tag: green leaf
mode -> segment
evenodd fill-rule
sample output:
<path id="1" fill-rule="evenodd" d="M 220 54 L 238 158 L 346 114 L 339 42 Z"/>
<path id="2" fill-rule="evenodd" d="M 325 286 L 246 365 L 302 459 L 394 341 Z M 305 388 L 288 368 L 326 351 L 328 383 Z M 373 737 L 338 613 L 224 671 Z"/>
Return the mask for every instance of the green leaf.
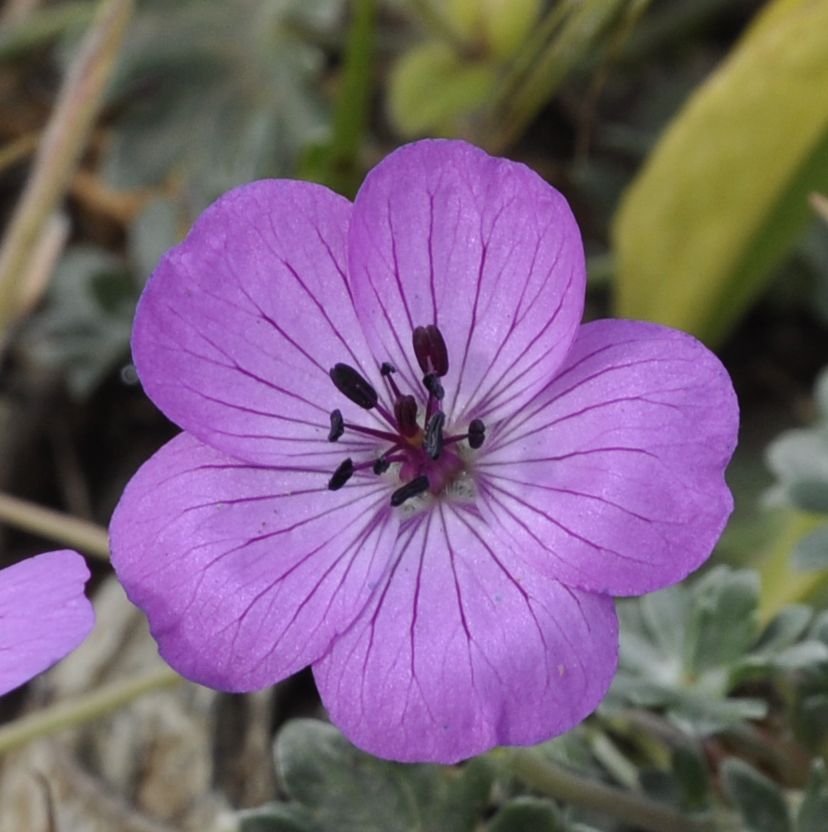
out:
<path id="1" fill-rule="evenodd" d="M 524 796 L 513 799 L 504 805 L 487 827 L 488 832 L 543 832 L 565 832 L 565 826 L 559 810 L 553 802 L 539 798 Z"/>
<path id="2" fill-rule="evenodd" d="M 826 690 L 828 679 L 823 679 L 819 689 L 805 691 L 800 695 L 795 703 L 792 718 L 795 735 L 807 747 L 813 750 L 819 749 L 828 734 L 828 694 Z"/>
<path id="3" fill-rule="evenodd" d="M 704 575 L 693 587 L 693 607 L 685 651 L 685 658 L 688 669 L 697 674 L 710 669 L 729 665 L 742 658 L 755 641 L 758 634 L 758 622 L 757 611 L 760 585 L 758 575 L 750 570 L 732 571 L 725 567 L 717 567 Z"/>
<path id="4" fill-rule="evenodd" d="M 802 804 L 800 806 L 796 822 L 796 832 L 825 832 L 826 824 L 828 817 L 828 778 L 826 778 L 825 763 L 821 760 L 815 760 L 813 765 Z"/>
<path id="5" fill-rule="evenodd" d="M 176 205 L 169 200 L 157 199 L 148 203 L 129 228 L 128 248 L 131 261 L 138 276 L 145 281 L 156 267 L 162 255 L 179 241 L 179 227 L 181 223 L 181 214 Z"/>
<path id="6" fill-rule="evenodd" d="M 665 656 L 678 660 L 682 654 L 686 632 L 687 620 L 690 609 L 690 596 L 683 587 L 676 586 L 644 596 L 641 600 L 641 609 L 643 620 L 654 643 L 658 645 Z"/>
<path id="7" fill-rule="evenodd" d="M 188 2 L 143 5 L 129 34 L 112 92 L 119 111 L 103 166 L 105 178 L 116 187 L 125 189 L 155 185 L 172 177 L 182 181 L 191 211 L 195 213 L 219 194 L 242 182 L 264 177 L 290 175 L 300 152 L 312 140 L 322 139 L 328 132 L 327 107 L 320 95 L 320 78 L 326 58 L 321 48 L 302 38 L 292 24 L 307 6 L 313 12 L 318 2 L 291 0 L 275 3 L 264 0 L 200 0 Z M 340 0 L 327 0 L 328 7 L 340 7 Z"/>
<path id="8" fill-rule="evenodd" d="M 389 83 L 390 116 L 396 128 L 403 136 L 410 137 L 429 134 L 451 136 L 457 133 L 464 117 L 473 112 L 488 99 L 495 77 L 494 65 L 481 61 L 471 61 L 460 56 L 447 44 L 438 42 L 427 42 L 406 53 L 393 68 Z"/>
<path id="9" fill-rule="evenodd" d="M 772 619 L 763 632 L 757 644 L 755 652 L 768 654 L 772 654 L 793 644 L 802 636 L 813 618 L 813 609 L 805 604 L 791 604 L 783 609 Z"/>
<path id="10" fill-rule="evenodd" d="M 824 525 L 806 535 L 797 542 L 792 557 L 792 561 L 795 568 L 801 571 L 816 571 L 828 568 L 828 525 Z"/>
<path id="11" fill-rule="evenodd" d="M 89 246 L 78 246 L 69 250 L 61 260 L 49 288 L 43 309 L 33 318 L 23 337 L 23 347 L 34 360 L 44 366 L 59 370 L 64 374 L 69 391 L 79 399 L 88 396 L 119 361 L 127 356 L 133 313 L 139 289 L 123 262 L 107 251 Z"/>
<path id="12" fill-rule="evenodd" d="M 696 93 L 672 123 L 624 198 L 614 224 L 618 285 L 618 309 L 620 316 L 653 320 L 690 331 L 710 343 L 720 342 L 757 294 L 812 215 L 807 202 L 808 193 L 828 187 L 828 65 L 824 36 L 828 28 L 828 3 L 778 0 L 767 8 L 774 25 L 755 24 L 727 60 Z"/>
<path id="13" fill-rule="evenodd" d="M 317 832 L 317 828 L 313 823 L 310 814 L 304 807 L 284 804 L 270 804 L 266 806 L 241 812 L 237 817 L 239 824 L 239 832 Z"/>
<path id="14" fill-rule="evenodd" d="M 490 789 L 490 774 L 484 763 L 474 761 L 462 767 L 396 764 L 378 759 L 356 749 L 331 725 L 317 720 L 297 719 L 288 723 L 278 736 L 275 749 L 277 765 L 285 788 L 290 798 L 307 809 L 317 832 L 430 832 L 434 830 L 472 830 L 482 814 Z"/>
<path id="15" fill-rule="evenodd" d="M 679 799 L 682 807 L 691 810 L 698 810 L 706 805 L 710 789 L 710 780 L 707 766 L 701 756 L 695 749 L 685 746 L 680 746 L 672 752 L 672 768 L 679 787 Z"/>
<path id="16" fill-rule="evenodd" d="M 791 832 L 791 823 L 783 794 L 773 782 L 739 759 L 729 758 L 722 763 L 721 771 L 728 793 L 738 809 L 745 824 L 745 832 Z"/>
<path id="17" fill-rule="evenodd" d="M 792 501 L 796 507 L 804 511 L 816 513 L 828 513 L 828 479 L 803 479 L 792 484 L 790 493 Z M 826 455 L 828 455 L 828 445 L 826 445 Z"/>

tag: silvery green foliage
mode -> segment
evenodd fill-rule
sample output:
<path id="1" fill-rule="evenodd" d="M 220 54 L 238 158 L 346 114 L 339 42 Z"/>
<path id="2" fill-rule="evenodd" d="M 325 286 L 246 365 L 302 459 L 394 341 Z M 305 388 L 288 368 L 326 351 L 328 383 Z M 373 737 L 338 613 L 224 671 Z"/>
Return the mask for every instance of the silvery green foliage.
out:
<path id="1" fill-rule="evenodd" d="M 722 765 L 721 774 L 726 791 L 739 813 L 745 832 L 824 832 L 828 813 L 828 784 L 824 764 L 820 759 L 813 763 L 807 785 L 798 802 L 798 809 L 794 810 L 792 803 L 777 784 L 748 764 L 736 758 L 728 758 Z"/>
<path id="2" fill-rule="evenodd" d="M 824 516 L 825 524 L 819 526 L 801 539 L 798 543 L 793 556 L 793 564 L 803 572 L 828 568 L 828 369 L 824 369 L 818 378 L 814 391 L 817 419 L 813 426 L 784 432 L 767 449 L 767 463 L 778 480 L 767 496 L 770 504 L 790 506 L 805 512 Z"/>
<path id="3" fill-rule="evenodd" d="M 86 398 L 117 365 L 127 360 L 131 321 L 140 291 L 164 251 L 176 243 L 198 211 L 222 191 L 251 179 L 289 175 L 307 144 L 327 134 L 328 107 L 321 94 L 320 76 L 326 58 L 317 41 L 342 21 L 342 0 L 237 0 L 187 0 L 173 4 L 154 1 L 142 3 L 131 26 L 109 94 L 111 125 L 103 156 L 101 176 L 113 188 L 127 190 L 176 183 L 176 198 L 151 200 L 128 227 L 126 258 L 91 245 L 70 249 L 62 259 L 41 310 L 32 320 L 22 347 L 36 363 L 60 370 L 70 393 L 77 398 Z M 62 50 L 67 58 L 76 50 L 79 31 L 69 31 Z"/>
<path id="4" fill-rule="evenodd" d="M 149 201 L 128 229 L 126 257 L 120 257 L 103 248 L 87 244 L 70 247 L 64 254 L 49 285 L 43 305 L 27 323 L 20 347 L 34 363 L 60 372 L 72 397 L 82 399 L 88 397 L 114 368 L 126 361 L 135 306 L 143 284 L 163 252 L 175 243 L 180 212 L 172 202 L 162 199 Z"/>
<path id="5" fill-rule="evenodd" d="M 767 714 L 767 702 L 739 692 L 738 687 L 746 682 L 793 672 L 803 674 L 828 663 L 828 640 L 819 619 L 812 623 L 813 610 L 801 605 L 787 607 L 761 631 L 758 618 L 759 577 L 755 572 L 719 566 L 707 572 L 690 586 L 678 585 L 640 599 L 618 604 L 622 623 L 620 670 L 602 711 L 610 715 L 628 707 L 659 709 L 690 735 L 702 737 L 752 719 L 761 719 Z"/>
<path id="6" fill-rule="evenodd" d="M 482 815 L 490 790 L 489 769 L 483 763 L 472 763 L 460 768 L 431 765 L 404 765 L 378 759 L 353 747 L 335 727 L 317 720 L 297 719 L 287 724 L 276 739 L 275 750 L 276 764 L 288 801 L 241 814 L 241 829 L 245 832 L 429 832 L 433 830 L 471 831 Z"/>
<path id="7" fill-rule="evenodd" d="M 343 3 L 318 0 L 239 0 L 230 4 L 221 0 L 189 0 L 177 3 L 151 3 L 143 7 L 130 30 L 110 98 L 118 114 L 104 164 L 104 177 L 115 187 L 132 188 L 158 184 L 172 177 L 182 181 L 193 215 L 223 191 L 242 182 L 291 173 L 298 155 L 308 142 L 327 134 L 327 107 L 319 91 L 325 54 L 313 40 L 339 20 Z"/>
<path id="8" fill-rule="evenodd" d="M 73 247 L 62 258 L 48 289 L 44 306 L 27 325 L 20 346 L 37 365 L 60 371 L 72 396 L 82 398 L 89 394 L 127 352 L 136 297 L 140 289 L 123 259 L 101 248 L 86 245 Z"/>

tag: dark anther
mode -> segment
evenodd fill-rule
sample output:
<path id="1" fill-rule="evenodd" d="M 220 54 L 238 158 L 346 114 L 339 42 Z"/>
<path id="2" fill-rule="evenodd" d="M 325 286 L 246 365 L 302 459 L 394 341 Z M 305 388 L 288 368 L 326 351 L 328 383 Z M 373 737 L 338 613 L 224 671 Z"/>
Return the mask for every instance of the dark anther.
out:
<path id="1" fill-rule="evenodd" d="M 383 456 L 381 456 L 374 462 L 372 470 L 374 474 L 378 475 L 382 474 L 386 472 L 390 466 L 390 461 Z"/>
<path id="2" fill-rule="evenodd" d="M 441 411 L 436 411 L 430 418 L 427 425 L 424 442 L 425 449 L 430 458 L 436 460 L 441 455 L 443 447 L 443 428 L 445 421 L 445 414 Z"/>
<path id="3" fill-rule="evenodd" d="M 418 432 L 417 417 L 417 406 L 416 399 L 411 395 L 406 395 L 397 400 L 394 405 L 394 414 L 401 433 L 407 437 L 413 436 Z"/>
<path id="4" fill-rule="evenodd" d="M 448 358 L 446 344 L 438 328 L 433 325 L 419 326 L 414 329 L 412 337 L 415 356 L 424 374 L 433 373 L 440 378 L 448 373 Z"/>
<path id="5" fill-rule="evenodd" d="M 340 410 L 336 409 L 330 413 L 330 428 L 328 436 L 328 441 L 333 442 L 337 441 L 344 434 L 344 421 Z"/>
<path id="6" fill-rule="evenodd" d="M 372 385 L 355 369 L 344 363 L 337 363 L 329 372 L 332 381 L 340 392 L 357 405 L 365 409 L 372 409 L 378 403 L 378 394 Z"/>
<path id="7" fill-rule="evenodd" d="M 481 447 L 485 439 L 485 426 L 481 419 L 473 419 L 469 425 L 468 434 L 468 440 L 469 446 L 473 449 L 477 449 Z"/>
<path id="8" fill-rule="evenodd" d="M 392 493 L 390 501 L 392 506 L 399 506 L 407 500 L 429 490 L 430 484 L 427 476 L 421 475 L 396 490 Z"/>
<path id="9" fill-rule="evenodd" d="M 444 396 L 444 390 L 437 376 L 433 373 L 427 373 L 423 378 L 423 383 L 427 390 L 440 402 Z"/>
<path id="10" fill-rule="evenodd" d="M 383 377 L 386 377 L 397 371 L 393 365 L 386 361 L 381 364 L 380 372 Z"/>
<path id="11" fill-rule="evenodd" d="M 338 467 L 330 479 L 328 485 L 329 490 L 337 490 L 343 487 L 353 474 L 354 470 L 352 459 L 346 458 Z"/>

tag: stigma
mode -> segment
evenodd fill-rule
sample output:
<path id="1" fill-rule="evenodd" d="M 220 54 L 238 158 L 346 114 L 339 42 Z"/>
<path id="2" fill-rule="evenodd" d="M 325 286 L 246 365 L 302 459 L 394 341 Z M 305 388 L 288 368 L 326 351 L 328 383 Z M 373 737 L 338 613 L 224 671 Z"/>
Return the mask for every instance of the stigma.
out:
<path id="1" fill-rule="evenodd" d="M 356 369 L 346 363 L 337 363 L 329 372 L 333 384 L 344 397 L 361 409 L 376 411 L 388 427 L 380 429 L 346 421 L 340 409 L 331 410 L 328 441 L 336 442 L 347 432 L 372 437 L 382 449 L 375 457 L 359 462 L 347 457 L 337 468 L 329 479 L 328 488 L 333 491 L 344 487 L 355 473 L 362 470 L 381 477 L 395 464 L 400 485 L 390 495 L 390 505 L 397 507 L 430 493 L 435 498 L 451 492 L 456 482 L 466 476 L 470 452 L 476 451 L 484 444 L 486 429 L 481 419 L 472 419 L 463 432 L 451 434 L 446 431 L 446 415 L 442 408 L 445 392 L 442 381 L 449 371 L 449 359 L 444 337 L 435 325 L 417 326 L 412 332 L 412 348 L 421 373 L 425 406 L 421 414 L 416 395 L 400 389 L 395 378 L 396 369 L 390 362 L 383 362 L 379 371 L 386 387 L 382 394 Z"/>

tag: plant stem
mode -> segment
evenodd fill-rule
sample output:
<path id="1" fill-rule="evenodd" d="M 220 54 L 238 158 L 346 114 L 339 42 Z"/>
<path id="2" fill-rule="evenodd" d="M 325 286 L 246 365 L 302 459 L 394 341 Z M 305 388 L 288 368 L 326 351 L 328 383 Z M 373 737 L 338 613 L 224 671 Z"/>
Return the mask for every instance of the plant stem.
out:
<path id="1" fill-rule="evenodd" d="M 357 189 L 360 176 L 358 158 L 369 113 L 374 71 L 376 0 L 351 0 L 352 15 L 344 56 L 340 87 L 337 93 L 332 122 L 332 135 L 325 143 L 309 148 L 300 166 L 299 178 L 319 182 L 348 197 L 352 197 Z"/>
<path id="2" fill-rule="evenodd" d="M 112 683 L 90 693 L 53 705 L 0 727 L 0 756 L 39 738 L 50 735 L 62 729 L 75 727 L 105 715 L 126 705 L 145 694 L 173 686 L 185 680 L 169 668 L 164 667 L 133 679 Z"/>
<path id="3" fill-rule="evenodd" d="M 521 779 L 539 792 L 593 811 L 603 813 L 651 832 L 706 832 L 712 828 L 711 823 L 704 818 L 693 818 L 643 796 L 616 788 L 584 777 L 556 764 L 533 749 L 514 748 L 503 750 L 509 769 Z"/>
<path id="4" fill-rule="evenodd" d="M 100 526 L 29 502 L 0 492 L 0 521 L 15 527 L 53 540 L 100 559 L 108 559 L 109 555 L 107 531 Z"/>
<path id="5" fill-rule="evenodd" d="M 100 107 L 133 7 L 134 0 L 103 0 L 62 85 L 55 107 L 44 132 L 29 180 L 12 217 L 0 251 L 0 346 L 8 327 L 16 318 L 20 282 L 27 273 L 30 258 L 44 227 L 65 193 Z"/>
<path id="6" fill-rule="evenodd" d="M 333 118 L 333 131 L 335 151 L 339 160 L 351 163 L 358 153 L 368 116 L 372 78 L 375 33 L 374 24 L 376 13 L 376 0 L 353 0 L 353 18 L 348 36 L 343 77 Z"/>

